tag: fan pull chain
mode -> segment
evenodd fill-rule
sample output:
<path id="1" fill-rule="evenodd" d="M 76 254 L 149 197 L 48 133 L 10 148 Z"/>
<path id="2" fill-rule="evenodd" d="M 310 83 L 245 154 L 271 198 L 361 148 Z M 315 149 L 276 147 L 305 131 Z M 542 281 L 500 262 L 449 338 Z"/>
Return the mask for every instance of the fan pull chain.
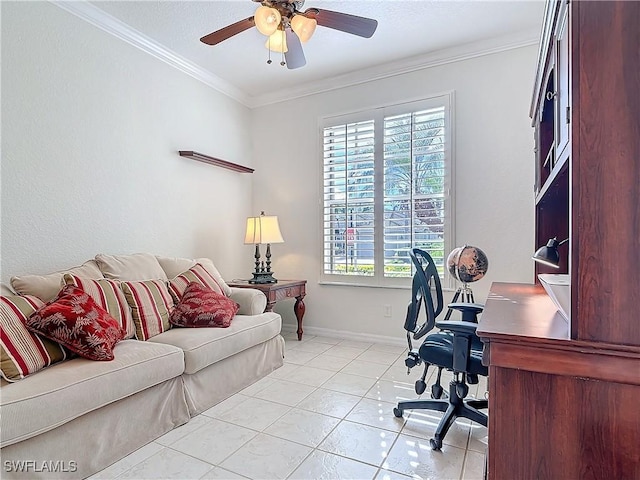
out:
<path id="1" fill-rule="evenodd" d="M 269 35 L 268 42 L 268 57 L 267 64 L 271 65 L 270 64 L 272 63 L 271 56 L 271 41 L 270 43 L 271 38 Z"/>
<path id="2" fill-rule="evenodd" d="M 285 65 L 284 47 L 285 43 L 285 32 L 283 28 L 282 32 L 282 36 L 281 47 L 282 45 L 281 52 L 281 60 L 280 65 L 284 67 Z"/>

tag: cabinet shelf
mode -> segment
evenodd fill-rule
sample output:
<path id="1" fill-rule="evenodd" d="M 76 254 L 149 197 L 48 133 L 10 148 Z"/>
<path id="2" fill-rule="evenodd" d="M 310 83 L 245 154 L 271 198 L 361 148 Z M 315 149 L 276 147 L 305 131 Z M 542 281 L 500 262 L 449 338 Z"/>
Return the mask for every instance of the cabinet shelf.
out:
<path id="1" fill-rule="evenodd" d="M 538 192 L 536 196 L 535 202 L 537 206 L 542 201 L 551 187 L 558 186 L 558 181 L 562 174 L 566 173 L 568 169 L 568 157 L 564 156 L 559 162 L 555 164 L 548 177 Z"/>
<path id="2" fill-rule="evenodd" d="M 254 169 L 230 162 L 193 151 L 179 151 L 180 156 L 188 158 L 206 163 L 228 169 L 234 171 L 242 173 L 253 173 Z"/>

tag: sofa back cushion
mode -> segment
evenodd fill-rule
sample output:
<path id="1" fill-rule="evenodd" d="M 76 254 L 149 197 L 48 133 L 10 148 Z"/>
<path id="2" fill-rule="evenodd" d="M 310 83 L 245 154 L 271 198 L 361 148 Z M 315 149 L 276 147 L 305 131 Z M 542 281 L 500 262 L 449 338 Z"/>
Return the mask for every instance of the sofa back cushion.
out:
<path id="1" fill-rule="evenodd" d="M 130 307 L 136 331 L 136 339 L 144 341 L 169 329 L 169 316 L 173 308 L 173 301 L 168 291 L 166 283 L 161 280 L 148 280 L 139 282 L 128 281 L 121 283 L 121 288 Z"/>
<path id="2" fill-rule="evenodd" d="M 96 303 L 118 321 L 118 323 L 125 332 L 125 339 L 132 338 L 135 336 L 135 325 L 132 317 L 131 310 L 124 294 L 120 287 L 120 282 L 114 280 L 104 279 L 94 280 L 82 278 L 69 274 L 64 274 L 64 280 L 67 285 L 74 285 L 80 288 L 91 296 Z"/>
<path id="3" fill-rule="evenodd" d="M 211 259 L 205 258 L 189 259 L 185 258 L 169 257 L 155 256 L 169 279 L 171 279 L 186 271 L 199 263 L 213 276 L 225 295 L 230 297 L 231 293 L 231 289 L 226 283 Z"/>
<path id="4" fill-rule="evenodd" d="M 16 293 L 11 287 L 9 284 L 1 283 L 0 284 L 0 295 L 5 296 L 16 295 Z"/>
<path id="5" fill-rule="evenodd" d="M 44 302 L 48 302 L 57 296 L 64 284 L 63 277 L 65 272 L 80 277 L 92 279 L 100 279 L 104 277 L 95 260 L 89 260 L 80 266 L 74 267 L 61 271 L 49 274 L 41 275 L 31 275 L 15 276 L 11 278 L 11 286 L 18 294 L 35 296 Z"/>
<path id="6" fill-rule="evenodd" d="M 153 280 L 161 279 L 166 281 L 168 279 L 164 271 L 154 256 L 150 254 L 142 253 L 127 255 L 112 255 L 100 254 L 96 255 L 95 259 L 99 267 L 105 278 L 123 281 L 130 281 Z"/>
<path id="7" fill-rule="evenodd" d="M 17 381 L 48 366 L 61 361 L 67 358 L 67 352 L 58 344 L 29 331 L 25 325 L 27 318 L 45 304 L 35 296 L 0 296 L 0 362 L 2 378 L 9 382 Z"/>

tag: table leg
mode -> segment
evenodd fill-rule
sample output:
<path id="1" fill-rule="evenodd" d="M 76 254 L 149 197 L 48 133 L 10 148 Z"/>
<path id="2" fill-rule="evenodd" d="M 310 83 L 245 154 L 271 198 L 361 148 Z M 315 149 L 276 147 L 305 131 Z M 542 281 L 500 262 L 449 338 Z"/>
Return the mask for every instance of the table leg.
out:
<path id="1" fill-rule="evenodd" d="M 303 323 L 303 319 L 305 311 L 305 305 L 303 301 L 304 295 L 296 296 L 296 301 L 294 306 L 294 310 L 297 320 L 298 328 L 297 330 L 298 340 L 301 341 L 303 333 L 302 325 Z"/>
<path id="2" fill-rule="evenodd" d="M 273 308 L 276 303 L 277 302 L 270 302 L 268 301 L 266 306 L 265 308 L 265 312 L 272 312 L 273 310 Z"/>

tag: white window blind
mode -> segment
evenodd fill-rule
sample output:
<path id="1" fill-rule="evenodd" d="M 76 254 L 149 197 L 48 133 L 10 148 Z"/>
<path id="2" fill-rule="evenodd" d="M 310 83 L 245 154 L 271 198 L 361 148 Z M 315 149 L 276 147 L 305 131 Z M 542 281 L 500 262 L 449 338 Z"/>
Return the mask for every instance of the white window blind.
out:
<path id="1" fill-rule="evenodd" d="M 384 277 L 408 277 L 412 275 L 408 252 L 412 247 L 419 247 L 429 252 L 443 275 L 445 239 L 445 110 L 443 106 L 431 109 L 384 117 L 384 130 Z"/>
<path id="2" fill-rule="evenodd" d="M 338 125 L 324 129 L 324 272 L 332 274 L 361 275 L 374 275 L 374 155 L 374 120 Z"/>
<path id="3" fill-rule="evenodd" d="M 448 274 L 444 268 L 445 255 L 453 244 L 450 188 L 452 177 L 450 94 L 423 101 L 393 106 L 326 120 L 322 129 L 323 159 L 323 239 L 323 280 L 367 285 L 394 286 L 408 285 L 413 272 L 409 254 L 410 248 L 417 247 L 427 250 L 435 260 L 443 278 Z"/>

